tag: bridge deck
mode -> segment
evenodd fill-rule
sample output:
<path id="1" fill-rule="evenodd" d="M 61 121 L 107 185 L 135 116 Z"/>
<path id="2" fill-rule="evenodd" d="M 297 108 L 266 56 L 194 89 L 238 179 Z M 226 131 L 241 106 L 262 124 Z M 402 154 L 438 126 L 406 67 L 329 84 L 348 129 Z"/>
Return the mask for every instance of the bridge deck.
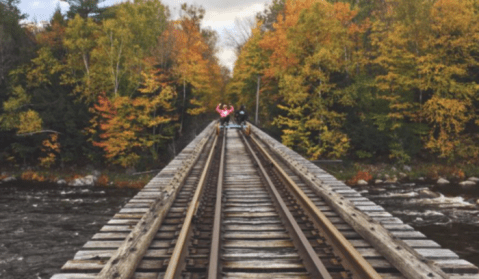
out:
<path id="1" fill-rule="evenodd" d="M 152 204 L 159 201 L 166 202 L 167 198 L 176 191 L 180 178 L 191 168 L 193 174 L 202 168 L 194 165 L 195 157 L 206 157 L 206 151 L 201 151 L 202 147 L 206 145 L 206 140 L 215 130 L 214 123 L 212 123 L 199 135 L 166 167 L 154 178 L 134 197 L 88 242 L 75 255 L 73 260 L 67 262 L 62 268 L 63 273 L 54 275 L 51 279 L 70 278 L 96 278 L 97 274 L 104 268 L 107 262 L 117 251 L 144 216 L 149 211 Z M 317 181 L 323 188 L 333 192 L 341 199 L 352 202 L 355 209 L 365 214 L 371 221 L 373 226 L 381 224 L 395 239 L 400 240 L 414 252 L 431 264 L 439 267 L 453 278 L 479 278 L 477 267 L 462 259 L 455 253 L 447 249 L 442 249 L 440 245 L 425 236 L 389 213 L 380 206 L 362 196 L 358 192 L 332 176 L 317 166 L 275 140 L 257 128 L 252 127 L 252 133 L 262 141 L 262 145 L 284 159 L 284 163 L 289 165 L 313 181 Z M 341 221 L 334 211 L 330 211 L 330 220 L 337 223 L 337 227 L 350 242 L 363 256 L 378 267 L 387 270 L 392 268 L 388 261 L 380 260 L 381 254 L 360 236 L 365 232 L 350 231 L 351 226 Z M 146 252 L 146 256 L 157 260 L 147 261 L 142 261 L 143 269 L 148 270 L 149 266 L 166 266 L 174 243 L 156 240 Z M 163 224 L 162 229 L 155 233 L 156 237 L 163 239 L 174 236 L 176 230 L 181 224 L 181 219 L 184 214 L 184 210 L 178 207 L 173 206 L 170 211 L 173 215 L 177 209 L 177 220 L 169 219 L 168 224 Z M 134 278 L 158 278 L 158 273 L 152 271 L 134 274 Z M 317 203 L 319 210 L 325 209 L 327 214 L 330 210 L 327 204 Z M 383 278 L 405 278 L 397 274 L 384 275 Z M 198 173 L 191 178 L 187 178 L 187 184 L 198 178 Z M 291 178 L 296 179 L 295 174 L 291 173 Z M 304 274 L 300 274 L 298 278 L 304 278 Z M 190 198 L 184 196 L 185 202 Z"/>

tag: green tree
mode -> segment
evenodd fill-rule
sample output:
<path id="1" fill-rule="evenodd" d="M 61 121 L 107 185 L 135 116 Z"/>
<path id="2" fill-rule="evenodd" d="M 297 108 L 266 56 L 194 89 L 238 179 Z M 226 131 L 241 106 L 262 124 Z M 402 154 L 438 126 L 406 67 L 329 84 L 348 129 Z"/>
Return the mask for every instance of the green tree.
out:
<path id="1" fill-rule="evenodd" d="M 67 13 L 67 14 L 69 18 L 73 18 L 77 15 L 78 15 L 85 19 L 91 15 L 97 15 L 103 10 L 97 6 L 104 0 L 60 0 L 67 3 L 68 3 L 70 7 L 68 12 Z"/>

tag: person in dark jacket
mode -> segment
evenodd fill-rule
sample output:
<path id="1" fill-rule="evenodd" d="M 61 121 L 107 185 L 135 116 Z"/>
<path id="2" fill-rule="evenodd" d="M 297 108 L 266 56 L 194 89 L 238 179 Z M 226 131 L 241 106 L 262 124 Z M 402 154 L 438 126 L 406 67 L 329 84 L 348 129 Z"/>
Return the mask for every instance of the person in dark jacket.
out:
<path id="1" fill-rule="evenodd" d="M 248 119 L 248 115 L 247 113 L 244 105 L 241 105 L 240 109 L 239 110 L 235 112 L 235 119 L 238 124 L 241 125 L 245 124 L 245 123 Z"/>

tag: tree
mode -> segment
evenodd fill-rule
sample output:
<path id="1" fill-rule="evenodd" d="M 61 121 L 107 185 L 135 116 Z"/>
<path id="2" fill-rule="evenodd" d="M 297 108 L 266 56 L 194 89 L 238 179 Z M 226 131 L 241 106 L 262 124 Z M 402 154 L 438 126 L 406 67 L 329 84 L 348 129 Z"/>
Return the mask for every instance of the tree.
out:
<path id="1" fill-rule="evenodd" d="M 477 11 L 474 7 L 474 1 L 423 1 L 397 0 L 388 2 L 388 8 L 381 19 L 373 25 L 372 42 L 377 51 L 373 64 L 381 67 L 382 71 L 376 78 L 376 85 L 383 99 L 389 103 L 389 113 L 377 118 L 378 124 L 392 135 L 391 148 L 391 157 L 401 160 L 408 160 L 415 154 L 411 152 L 410 146 L 416 146 L 416 154 L 421 140 L 425 140 L 424 147 L 437 152 L 443 157 L 454 158 L 459 154 L 476 154 L 477 152 L 459 152 L 460 146 L 467 150 L 476 149 L 472 135 L 463 133 L 465 125 L 470 122 L 473 128 L 472 118 L 462 116 L 464 109 L 474 109 L 471 105 L 476 98 L 477 84 L 468 78 L 470 68 L 477 66 L 477 43 Z M 460 134 L 467 144 L 460 144 L 456 146 L 457 138 Z M 413 145 L 410 140 L 405 141 L 406 134 L 413 134 Z M 446 101 L 458 105 L 455 109 L 447 105 Z M 447 118 L 454 122 L 455 128 L 450 127 Z M 450 148 L 453 144 L 457 148 Z"/>
<path id="2" fill-rule="evenodd" d="M 262 27 L 266 30 L 274 30 L 274 26 L 273 25 L 277 22 L 278 16 L 283 15 L 284 15 L 286 0 L 273 0 L 271 4 L 261 13 L 256 14 L 257 20 L 263 23 Z"/>
<path id="3" fill-rule="evenodd" d="M 186 114 L 193 115 L 198 115 L 206 112 L 208 107 L 212 108 L 219 98 L 222 79 L 217 59 L 214 55 L 215 50 L 210 48 L 214 46 L 209 42 L 213 37 L 213 42 L 215 41 L 212 32 L 203 32 L 200 27 L 200 22 L 204 15 L 204 9 L 200 7 L 190 6 L 183 4 L 182 8 L 184 15 L 169 28 L 165 34 L 167 38 L 170 34 L 174 34 L 174 62 L 172 69 L 177 81 L 177 86 L 182 92 L 180 123 L 179 134 L 182 135 Z M 187 91 L 191 91 L 190 96 L 187 96 Z"/>
<path id="4" fill-rule="evenodd" d="M 64 82 L 75 86 L 74 93 L 80 93 L 88 100 L 92 99 L 92 95 L 97 90 L 96 85 L 92 79 L 91 66 L 92 68 L 91 55 L 98 42 L 96 38 L 99 27 L 91 18 L 83 18 L 79 15 L 76 15 L 73 19 L 69 20 L 68 25 L 65 31 L 64 45 L 68 52 L 67 59 L 67 63 L 69 67 L 69 71 L 64 76 Z"/>
<path id="5" fill-rule="evenodd" d="M 259 44 L 263 37 L 263 32 L 261 32 L 261 27 L 262 23 L 258 21 L 252 30 L 250 39 L 245 43 L 240 52 L 236 61 L 233 76 L 227 86 L 227 94 L 230 101 L 237 104 L 243 104 L 250 112 L 254 111 L 256 104 L 256 94 L 258 83 L 258 78 L 261 78 L 268 62 L 268 57 L 266 52 Z M 275 102 L 277 99 L 277 95 L 271 95 L 271 90 L 268 90 L 267 84 L 262 85 L 260 95 L 260 118 L 267 124 L 276 113 Z"/>
<path id="6" fill-rule="evenodd" d="M 17 6 L 19 2 L 18 0 L 1 0 L 0 3 L 0 86 L 3 86 L 7 79 L 8 72 L 26 60 L 31 57 L 31 51 L 33 44 L 27 35 L 27 31 L 22 28 L 19 23 L 23 19 L 25 19 L 26 15 L 21 14 Z M 1 101 L 4 98 L 0 98 Z"/>
<path id="7" fill-rule="evenodd" d="M 134 166 L 138 163 L 141 153 L 160 141 L 168 139 L 170 135 L 165 135 L 161 133 L 151 134 L 148 129 L 164 124 L 168 123 L 173 119 L 158 113 L 161 110 L 169 111 L 173 109 L 172 103 L 177 95 L 171 87 L 165 87 L 160 89 L 157 85 L 147 85 L 140 95 L 131 99 L 125 96 L 116 96 L 111 100 L 103 94 L 98 97 L 98 104 L 95 105 L 93 111 L 97 116 L 91 120 L 95 126 L 99 122 L 100 140 L 92 142 L 94 145 L 102 148 L 108 161 L 126 167 Z M 157 159 L 157 150 L 151 149 L 152 152 Z M 158 94 L 153 95 L 158 89 L 162 90 Z"/>
<path id="8" fill-rule="evenodd" d="M 67 14 L 69 18 L 73 18 L 77 15 L 85 19 L 89 17 L 91 15 L 96 15 L 101 12 L 101 10 L 98 6 L 99 3 L 103 2 L 103 0 L 60 0 L 67 3 L 68 3 L 70 7 L 68 12 L 67 13 Z"/>
<path id="9" fill-rule="evenodd" d="M 352 22 L 357 12 L 349 10 L 349 5 L 339 3 L 332 5 L 326 2 L 308 1 L 286 2 L 284 16 L 278 16 L 277 23 L 273 24 L 274 31 L 266 34 L 260 43 L 261 47 L 270 52 L 270 65 L 265 71 L 265 77 L 275 77 L 278 81 L 281 100 L 278 107 L 285 112 L 276 118 L 275 123 L 283 129 L 282 139 L 284 144 L 293 147 L 313 159 L 320 157 L 331 157 L 335 158 L 345 155 L 349 147 L 349 140 L 346 134 L 342 129 L 347 115 L 341 111 L 341 107 L 353 105 L 353 101 L 349 92 L 344 88 L 351 73 L 351 67 L 354 63 L 353 58 L 354 49 L 353 38 L 365 29 Z"/>

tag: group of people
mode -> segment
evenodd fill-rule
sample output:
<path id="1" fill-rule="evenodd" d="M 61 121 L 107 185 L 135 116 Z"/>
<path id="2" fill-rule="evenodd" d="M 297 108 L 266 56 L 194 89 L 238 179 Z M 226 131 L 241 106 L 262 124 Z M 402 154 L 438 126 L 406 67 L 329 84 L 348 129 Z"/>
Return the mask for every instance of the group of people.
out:
<path id="1" fill-rule="evenodd" d="M 234 111 L 234 107 L 230 104 L 229 105 L 225 104 L 224 103 L 221 109 L 221 104 L 220 102 L 216 108 L 216 110 L 220 115 L 220 125 L 225 126 L 229 124 L 230 118 L 230 114 Z M 237 124 L 242 125 L 248 118 L 248 116 L 244 105 L 241 105 L 240 109 L 239 110 L 235 112 L 235 120 Z"/>

